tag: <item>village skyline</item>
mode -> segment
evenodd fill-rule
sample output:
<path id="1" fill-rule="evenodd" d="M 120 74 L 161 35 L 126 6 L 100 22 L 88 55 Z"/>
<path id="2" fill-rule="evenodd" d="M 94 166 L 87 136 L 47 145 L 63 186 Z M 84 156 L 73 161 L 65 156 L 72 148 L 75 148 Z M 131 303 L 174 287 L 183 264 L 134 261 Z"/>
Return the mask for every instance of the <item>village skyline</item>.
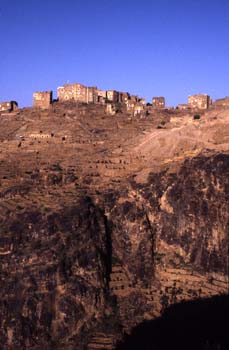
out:
<path id="1" fill-rule="evenodd" d="M 139 115 L 150 111 L 145 108 L 150 106 L 154 109 L 163 110 L 175 109 L 183 111 L 188 110 L 208 110 L 211 106 L 216 107 L 224 107 L 228 108 L 229 104 L 229 96 L 222 97 L 219 99 L 213 100 L 211 96 L 205 93 L 188 95 L 186 103 L 180 103 L 175 106 L 168 106 L 166 103 L 166 96 L 153 96 L 150 102 L 143 97 L 135 94 L 131 94 L 127 91 L 109 90 L 103 90 L 97 87 L 97 85 L 91 86 L 87 86 L 80 83 L 68 83 L 58 87 L 55 99 L 52 90 L 36 91 L 33 94 L 33 107 L 42 109 L 46 109 L 57 102 L 71 102 L 87 104 L 95 104 L 106 105 L 106 111 L 110 114 L 116 114 L 119 105 L 125 106 L 126 111 L 134 115 Z M 21 107 L 18 103 L 15 98 L 7 101 L 2 101 L 0 98 L 0 114 L 14 111 Z"/>

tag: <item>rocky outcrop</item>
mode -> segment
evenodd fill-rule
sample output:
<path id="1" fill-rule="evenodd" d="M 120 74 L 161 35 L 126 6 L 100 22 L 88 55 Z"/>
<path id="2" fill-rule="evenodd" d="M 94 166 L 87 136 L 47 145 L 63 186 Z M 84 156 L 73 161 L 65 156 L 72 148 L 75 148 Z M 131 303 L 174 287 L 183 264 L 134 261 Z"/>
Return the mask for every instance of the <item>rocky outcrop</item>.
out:
<path id="1" fill-rule="evenodd" d="M 113 227 L 113 256 L 123 270 L 131 285 L 124 281 L 118 290 L 114 288 L 113 293 L 117 296 L 118 302 L 126 329 L 141 320 L 153 318 L 161 313 L 168 306 L 182 301 L 208 297 L 219 294 L 228 292 L 228 259 L 227 214 L 226 176 L 229 160 L 227 155 L 222 154 L 218 155 L 199 156 L 184 163 L 177 173 L 164 172 L 150 175 L 148 183 L 140 185 L 133 181 L 131 186 L 115 204 L 110 215 Z M 133 298 L 139 300 L 133 302 Z M 131 316 L 129 321 L 127 315 Z"/>

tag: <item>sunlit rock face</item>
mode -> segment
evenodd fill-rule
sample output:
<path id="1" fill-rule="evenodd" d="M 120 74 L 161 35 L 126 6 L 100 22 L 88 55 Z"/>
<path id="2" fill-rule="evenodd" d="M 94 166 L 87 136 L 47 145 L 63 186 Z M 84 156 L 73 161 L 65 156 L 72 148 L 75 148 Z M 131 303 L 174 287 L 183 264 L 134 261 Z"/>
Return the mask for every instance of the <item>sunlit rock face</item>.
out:
<path id="1" fill-rule="evenodd" d="M 228 246 L 227 227 L 228 209 L 227 184 L 229 157 L 224 149 L 201 150 L 188 155 L 179 156 L 173 161 L 171 149 L 168 157 L 162 150 L 165 140 L 158 143 L 172 127 L 168 122 L 167 130 L 157 130 L 149 124 L 149 120 L 131 120 L 125 130 L 121 121 L 112 141 L 113 129 L 109 129 L 111 122 L 113 127 L 118 123 L 114 119 L 104 120 L 104 116 L 97 116 L 98 129 L 82 126 L 82 120 L 88 124 L 93 122 L 83 115 L 80 123 L 71 110 L 65 122 L 72 121 L 75 139 L 56 140 L 30 141 L 26 145 L 10 144 L 13 150 L 12 156 L 7 156 L 7 149 L 1 153 L 0 222 L 0 328 L 1 350 L 29 349 L 34 350 L 43 349 L 92 350 L 100 348 L 110 349 L 136 326 L 147 320 L 156 320 L 170 308 L 184 302 L 192 302 L 228 293 Z M 137 133 L 143 127 L 153 134 L 141 134 L 140 148 L 145 155 L 133 154 L 133 140 L 129 140 L 129 128 Z M 49 115 L 41 117 L 40 125 L 50 131 Z M 29 114 L 27 130 L 39 122 Z M 156 153 L 152 141 L 161 153 L 160 159 L 152 160 Z M 58 124 L 54 119 L 52 126 Z"/>

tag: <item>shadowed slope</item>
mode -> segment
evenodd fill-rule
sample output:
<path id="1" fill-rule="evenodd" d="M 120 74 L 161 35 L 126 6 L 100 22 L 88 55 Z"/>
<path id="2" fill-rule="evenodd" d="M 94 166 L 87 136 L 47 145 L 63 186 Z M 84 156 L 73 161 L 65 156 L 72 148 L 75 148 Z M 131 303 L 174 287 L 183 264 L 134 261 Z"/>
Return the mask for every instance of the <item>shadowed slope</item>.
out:
<path id="1" fill-rule="evenodd" d="M 229 296 L 218 296 L 208 299 L 201 299 L 193 301 L 181 303 L 170 307 L 165 311 L 161 317 L 153 321 L 144 322 L 135 328 L 130 336 L 127 336 L 123 343 L 118 346 L 117 350 L 140 350 L 184 349 L 196 350 L 199 349 L 224 350 L 228 349 L 229 343 L 228 323 L 229 307 Z"/>

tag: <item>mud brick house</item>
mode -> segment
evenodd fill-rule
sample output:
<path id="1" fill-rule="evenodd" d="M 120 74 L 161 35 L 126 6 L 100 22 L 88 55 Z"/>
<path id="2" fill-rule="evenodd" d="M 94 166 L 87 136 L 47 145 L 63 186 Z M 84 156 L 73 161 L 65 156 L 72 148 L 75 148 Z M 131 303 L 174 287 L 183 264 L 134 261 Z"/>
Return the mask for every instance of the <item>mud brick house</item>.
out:
<path id="1" fill-rule="evenodd" d="M 188 102 L 189 106 L 193 109 L 208 109 L 211 103 L 211 100 L 209 95 L 205 94 L 195 94 L 197 95 L 192 95 L 188 97 Z"/>
<path id="2" fill-rule="evenodd" d="M 0 102 L 0 113 L 10 112 L 14 111 L 18 109 L 18 103 L 15 101 L 9 101 L 5 102 Z"/>
<path id="3" fill-rule="evenodd" d="M 156 109 L 164 109 L 165 107 L 165 98 L 163 97 L 153 97 L 152 100 L 152 107 Z"/>
<path id="4" fill-rule="evenodd" d="M 113 103 L 119 102 L 119 92 L 114 90 L 108 90 L 107 93 L 107 100 L 110 102 L 115 102 Z"/>
<path id="5" fill-rule="evenodd" d="M 33 95 L 33 106 L 37 108 L 45 109 L 49 108 L 49 107 L 52 103 L 52 98 L 53 92 L 51 91 L 46 91 L 42 92 L 35 92 Z"/>

